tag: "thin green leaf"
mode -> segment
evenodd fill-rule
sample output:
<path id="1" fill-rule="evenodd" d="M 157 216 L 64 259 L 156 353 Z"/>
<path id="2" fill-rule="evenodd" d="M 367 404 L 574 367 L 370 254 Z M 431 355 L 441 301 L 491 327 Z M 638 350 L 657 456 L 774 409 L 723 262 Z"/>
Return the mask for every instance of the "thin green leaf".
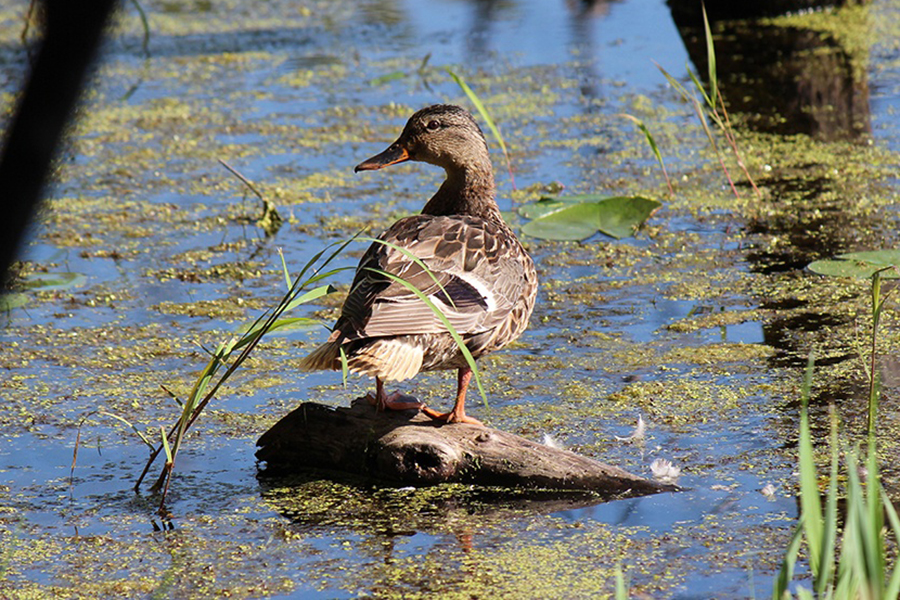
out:
<path id="1" fill-rule="evenodd" d="M 620 564 L 616 569 L 615 576 L 615 596 L 616 600 L 628 600 L 629 592 L 621 566 Z"/>
<path id="2" fill-rule="evenodd" d="M 829 489 L 826 501 L 821 551 L 821 563 L 818 573 L 813 573 L 815 580 L 815 590 L 820 597 L 824 597 L 827 589 L 833 585 L 835 573 L 835 551 L 837 539 L 838 527 L 837 502 L 839 494 L 838 484 L 839 474 L 838 470 L 839 466 L 838 426 L 836 412 L 832 409 L 831 416 L 831 432 L 830 436 L 831 462 L 829 477 Z"/>
<path id="3" fill-rule="evenodd" d="M 167 464 L 168 463 L 173 465 L 174 459 L 168 440 L 165 430 L 161 425 L 160 430 L 162 439 L 162 443 L 164 450 Z"/>
<path id="4" fill-rule="evenodd" d="M 713 38 L 708 19 L 705 7 L 705 3 L 701 3 L 704 26 L 705 38 L 707 48 L 708 62 L 708 79 L 710 87 L 711 100 L 710 104 L 714 111 L 716 109 L 718 92 L 716 60 Z"/>
<path id="5" fill-rule="evenodd" d="M 809 560 L 812 573 L 818 573 L 821 564 L 823 531 L 822 514 L 809 422 L 808 406 L 812 374 L 814 367 L 814 356 L 810 354 L 804 378 L 801 397 L 799 456 L 801 507 L 804 523 L 804 528 L 810 555 Z"/>
<path id="6" fill-rule="evenodd" d="M 624 113 L 620 113 L 619 116 L 631 120 L 643 133 L 655 157 L 663 172 L 668 188 L 670 195 L 675 195 L 660 151 L 653 137 L 643 121 L 632 115 Z"/>
<path id="7" fill-rule="evenodd" d="M 346 388 L 348 379 L 349 369 L 349 365 L 347 356 L 344 347 L 340 345 L 339 349 L 341 362 L 342 380 L 342 385 Z"/>
<path id="8" fill-rule="evenodd" d="M 143 442 L 152 449 L 154 446 L 140 430 L 133 424 L 124 418 L 118 415 L 105 411 L 100 410 L 97 414 L 107 416 L 115 419 L 121 422 L 127 426 L 134 431 Z"/>
<path id="9" fill-rule="evenodd" d="M 884 509 L 895 538 L 895 544 L 900 547 L 900 519 L 889 497 L 886 496 L 882 488 L 882 493 Z M 884 598 L 897 599 L 900 595 L 900 563 L 895 563 L 893 571 L 887 583 Z"/>
<path id="10" fill-rule="evenodd" d="M 446 291 L 443 286 L 429 267 L 418 257 L 409 250 L 391 242 L 378 238 L 360 238 L 360 241 L 366 241 L 372 243 L 377 243 L 393 249 L 403 254 L 426 272 L 431 279 L 450 302 L 453 307 L 455 308 L 452 298 Z"/>
<path id="11" fill-rule="evenodd" d="M 793 578 L 793 573 L 803 536 L 804 528 L 804 519 L 802 514 L 783 558 L 781 567 L 773 589 L 772 600 L 782 600 L 790 598 L 789 586 Z"/>
<path id="12" fill-rule="evenodd" d="M 802 586 L 798 586 L 797 590 L 798 600 L 815 600 L 815 597 L 811 590 L 808 590 Z"/>
<path id="13" fill-rule="evenodd" d="M 669 73 L 663 67 L 657 63 L 654 63 L 657 67 L 662 73 L 668 82 L 682 97 L 686 99 L 692 96 L 682 84 Z"/>
<path id="14" fill-rule="evenodd" d="M 369 268 L 370 271 L 389 278 L 399 283 L 414 293 L 418 298 L 424 302 L 441 321 L 448 331 L 460 350 L 472 372 L 481 396 L 486 406 L 488 406 L 487 396 L 482 384 L 479 372 L 474 358 L 463 340 L 447 318 L 423 292 L 410 283 L 398 276 L 379 269 Z"/>
<path id="15" fill-rule="evenodd" d="M 700 93 L 707 105 L 711 105 L 712 100 L 702 83 L 694 72 L 693 72 L 688 65 L 686 68 L 689 76 L 694 86 Z M 711 118 L 715 119 L 715 113 L 711 110 L 708 114 Z"/>
<path id="16" fill-rule="evenodd" d="M 848 549 L 849 553 L 852 577 L 857 581 L 857 585 L 862 589 L 866 589 L 869 578 L 868 567 L 873 564 L 872 555 L 873 550 L 869 536 L 870 532 L 867 515 L 865 494 L 861 484 L 856 453 L 850 451 L 847 458 L 848 483 L 847 490 L 847 514 L 842 549 Z"/>
<path id="17" fill-rule="evenodd" d="M 867 557 L 868 587 L 872 590 L 883 590 L 885 586 L 886 559 L 884 548 L 884 514 L 878 465 L 874 442 L 874 432 L 870 438 L 870 443 L 867 464 L 867 478 L 866 493 L 867 509 L 865 528 L 866 546 L 868 550 Z"/>
<path id="18" fill-rule="evenodd" d="M 284 308 L 283 312 L 287 312 L 300 305 L 333 293 L 337 291 L 334 287 L 328 284 L 313 289 L 291 300 Z"/>
<path id="19" fill-rule="evenodd" d="M 282 248 L 278 247 L 278 253 L 280 260 L 287 290 L 291 290 L 292 284 L 288 268 L 287 266 Z"/>
<path id="20" fill-rule="evenodd" d="M 506 160 L 513 188 L 515 190 L 515 183 L 508 151 L 505 143 L 499 129 L 495 124 L 489 113 L 477 95 L 468 85 L 463 78 L 447 66 L 445 70 L 463 91 L 476 108 L 482 118 L 488 126 L 501 149 Z"/>

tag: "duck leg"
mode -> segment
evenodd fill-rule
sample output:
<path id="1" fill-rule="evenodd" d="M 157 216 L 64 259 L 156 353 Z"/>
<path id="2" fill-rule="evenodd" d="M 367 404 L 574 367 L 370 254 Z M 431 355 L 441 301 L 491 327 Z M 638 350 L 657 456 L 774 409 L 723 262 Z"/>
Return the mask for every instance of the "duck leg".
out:
<path id="1" fill-rule="evenodd" d="M 448 413 L 439 413 L 423 405 L 421 409 L 426 415 L 435 420 L 442 421 L 449 423 L 468 423 L 476 425 L 483 426 L 481 422 L 473 418 L 466 415 L 464 406 L 467 388 L 472 375 L 471 368 L 465 367 L 458 370 L 458 387 L 456 400 L 453 409 Z"/>
<path id="2" fill-rule="evenodd" d="M 376 391 L 374 397 L 371 391 L 366 397 L 370 404 L 374 405 L 377 411 L 394 410 L 422 409 L 425 405 L 412 396 L 402 394 L 398 392 L 394 392 L 389 395 L 385 394 L 383 381 L 378 377 L 376 377 Z"/>

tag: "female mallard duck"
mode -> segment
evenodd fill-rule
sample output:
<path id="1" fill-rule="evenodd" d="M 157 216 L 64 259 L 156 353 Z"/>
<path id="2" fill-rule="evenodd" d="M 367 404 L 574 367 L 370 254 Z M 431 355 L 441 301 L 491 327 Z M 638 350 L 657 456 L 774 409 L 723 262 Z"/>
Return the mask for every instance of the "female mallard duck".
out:
<path id="1" fill-rule="evenodd" d="M 399 277 L 417 288 L 442 312 L 476 359 L 509 344 L 525 330 L 536 299 L 537 279 L 533 261 L 504 220 L 496 203 L 493 172 L 484 135 L 468 111 L 453 105 L 432 105 L 413 114 L 399 138 L 383 152 L 356 166 L 355 171 L 374 170 L 409 160 L 427 162 L 445 168 L 447 178 L 419 215 L 399 219 L 370 246 L 361 260 L 340 316 L 328 341 L 300 362 L 302 370 L 341 369 L 341 347 L 350 371 L 375 376 L 376 394 L 370 398 L 379 410 L 420 408 L 435 421 L 481 423 L 465 414 L 465 395 L 472 371 L 441 318 L 410 289 L 384 273 Z M 458 369 L 458 387 L 455 405 L 449 413 L 438 413 L 397 393 L 385 395 L 383 381 L 402 381 L 422 371 Z"/>

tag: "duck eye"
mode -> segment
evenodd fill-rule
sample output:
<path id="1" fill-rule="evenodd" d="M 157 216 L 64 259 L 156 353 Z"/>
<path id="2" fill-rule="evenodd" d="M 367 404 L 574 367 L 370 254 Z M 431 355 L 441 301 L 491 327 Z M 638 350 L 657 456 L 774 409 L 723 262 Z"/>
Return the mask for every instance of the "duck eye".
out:
<path id="1" fill-rule="evenodd" d="M 431 131 L 435 131 L 441 127 L 440 121 L 436 120 L 432 120 L 428 122 L 426 126 L 427 130 Z"/>

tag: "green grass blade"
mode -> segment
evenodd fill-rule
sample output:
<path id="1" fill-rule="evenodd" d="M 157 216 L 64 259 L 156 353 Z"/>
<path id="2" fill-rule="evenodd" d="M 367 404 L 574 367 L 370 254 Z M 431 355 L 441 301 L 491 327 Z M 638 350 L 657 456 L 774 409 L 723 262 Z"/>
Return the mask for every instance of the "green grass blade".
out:
<path id="1" fill-rule="evenodd" d="M 283 312 L 287 312 L 300 305 L 317 299 L 335 292 L 337 291 L 332 285 L 323 285 L 308 291 L 305 293 L 291 300 L 285 307 Z"/>
<path id="2" fill-rule="evenodd" d="M 170 448 L 167 435 L 165 431 L 164 427 L 160 426 L 160 431 L 162 440 L 162 444 L 164 449 L 167 464 L 172 464 L 174 461 L 174 457 Z"/>
<path id="3" fill-rule="evenodd" d="M 823 534 L 822 512 L 817 479 L 816 467 L 813 454 L 808 412 L 808 405 L 811 386 L 811 380 L 814 364 L 814 359 L 811 353 L 808 361 L 802 390 L 800 424 L 799 457 L 801 504 L 801 513 L 803 517 L 805 533 L 810 555 L 810 567 L 813 574 L 818 573 L 821 565 L 821 553 Z"/>
<path id="4" fill-rule="evenodd" d="M 711 108 L 715 111 L 718 100 L 718 91 L 717 76 L 716 59 L 713 38 L 708 19 L 705 7 L 705 3 L 701 3 L 704 26 L 705 39 L 707 48 L 708 62 L 708 78 L 711 98 L 710 102 Z"/>
<path id="5" fill-rule="evenodd" d="M 286 289 L 291 290 L 292 284 L 288 268 L 285 259 L 283 251 L 281 248 L 278 248 L 278 253 L 280 260 L 283 274 L 285 279 Z"/>
<path id="6" fill-rule="evenodd" d="M 364 241 L 372 243 L 378 243 L 393 249 L 403 254 L 424 270 L 441 291 L 448 299 L 453 307 L 456 308 L 451 298 L 430 268 L 418 257 L 409 250 L 393 243 L 379 238 L 360 238 L 360 241 Z"/>
<path id="7" fill-rule="evenodd" d="M 133 424 L 131 422 L 120 416 L 106 411 L 101 410 L 96 413 L 113 418 L 121 422 L 133 430 L 142 441 L 146 445 L 153 449 L 154 447 L 153 443 Z"/>
<path id="8" fill-rule="evenodd" d="M 829 488 L 826 501 L 821 551 L 821 560 L 819 572 L 814 574 L 815 584 L 815 589 L 819 597 L 824 597 L 827 589 L 833 585 L 835 573 L 835 550 L 837 538 L 838 523 L 837 502 L 839 494 L 838 483 L 839 475 L 838 471 L 839 467 L 838 425 L 836 412 L 832 409 L 831 418 L 831 432 L 830 436 L 831 462 L 829 480 Z"/>
<path id="9" fill-rule="evenodd" d="M 712 103 L 712 99 L 701 82 L 695 73 L 687 66 L 687 71 L 692 82 L 694 86 L 700 93 L 707 105 L 712 106 L 713 110 L 715 107 Z M 715 113 L 711 112 L 710 114 L 712 115 Z"/>
<path id="10" fill-rule="evenodd" d="M 663 172 L 670 195 L 674 195 L 673 188 L 664 162 L 661 153 L 655 140 L 643 121 L 632 115 L 620 112 L 619 116 L 631 120 L 643 133 L 655 157 Z"/>
<path id="11" fill-rule="evenodd" d="M 846 493 L 847 499 L 847 512 L 842 545 L 842 554 L 845 550 L 848 555 L 848 578 L 852 581 L 855 588 L 854 597 L 866 586 L 867 577 L 867 564 L 869 564 L 871 551 L 867 538 L 867 514 L 865 497 L 859 477 L 858 464 L 855 452 L 849 452 L 847 459 L 848 480 Z"/>
<path id="12" fill-rule="evenodd" d="M 804 518 L 801 516 L 784 556 L 780 570 L 773 589 L 772 600 L 782 600 L 790 598 L 789 586 L 793 578 L 793 573 L 803 536 L 804 528 Z"/>
<path id="13" fill-rule="evenodd" d="M 896 545 L 900 548 L 900 519 L 890 499 L 882 491 L 884 510 L 894 535 Z M 900 595 L 900 562 L 894 564 L 894 569 L 887 583 L 885 590 L 884 598 L 897 599 Z"/>
<path id="14" fill-rule="evenodd" d="M 867 556 L 868 589 L 882 591 L 885 586 L 885 573 L 886 569 L 884 543 L 884 516 L 880 482 L 877 459 L 875 449 L 874 436 L 871 436 L 867 464 L 867 477 L 866 492 L 867 510 L 865 527 L 864 531 L 866 540 Z"/>
<path id="15" fill-rule="evenodd" d="M 413 285 L 400 277 L 388 272 L 372 268 L 369 268 L 370 271 L 389 278 L 399 283 L 411 291 L 421 300 L 426 304 L 441 321 L 448 331 L 460 350 L 472 372 L 480 394 L 486 406 L 488 406 L 487 396 L 482 384 L 479 372 L 474 358 L 465 343 L 447 318 L 427 296 Z"/>
<path id="16" fill-rule="evenodd" d="M 629 592 L 621 566 L 620 564 L 616 569 L 615 576 L 615 596 L 616 600 L 628 600 Z"/>
<path id="17" fill-rule="evenodd" d="M 348 378 L 349 370 L 349 365 L 347 356 L 343 346 L 339 347 L 341 361 L 342 383 L 343 386 L 346 387 Z"/>
<path id="18" fill-rule="evenodd" d="M 477 95 L 468 85 L 463 78 L 448 67 L 444 69 L 463 91 L 476 108 L 482 118 L 488 126 L 499 145 L 505 158 L 510 176 L 513 189 L 515 189 L 515 183 L 508 151 L 505 143 L 499 129 L 494 122 L 486 108 Z"/>

